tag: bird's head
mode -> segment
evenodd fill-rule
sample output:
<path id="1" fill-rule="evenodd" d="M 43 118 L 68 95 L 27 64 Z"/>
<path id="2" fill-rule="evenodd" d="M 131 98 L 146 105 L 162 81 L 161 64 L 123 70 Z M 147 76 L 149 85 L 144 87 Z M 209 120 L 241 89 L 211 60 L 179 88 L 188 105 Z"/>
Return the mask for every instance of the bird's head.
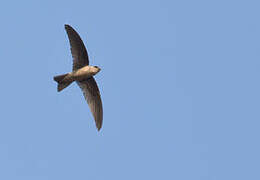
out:
<path id="1" fill-rule="evenodd" d="M 101 69 L 97 66 L 91 66 L 91 71 L 94 75 L 98 73 Z"/>

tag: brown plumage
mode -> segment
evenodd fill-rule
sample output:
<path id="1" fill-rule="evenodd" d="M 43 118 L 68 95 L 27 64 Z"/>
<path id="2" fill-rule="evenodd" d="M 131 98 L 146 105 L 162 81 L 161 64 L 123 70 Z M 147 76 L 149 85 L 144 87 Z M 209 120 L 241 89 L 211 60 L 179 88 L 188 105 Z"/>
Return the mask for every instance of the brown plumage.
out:
<path id="1" fill-rule="evenodd" d="M 73 70 L 71 73 L 55 76 L 54 79 L 58 84 L 57 88 L 58 92 L 69 86 L 72 82 L 76 81 L 79 86 L 83 92 L 83 94 L 87 102 L 94 117 L 97 129 L 100 130 L 102 126 L 103 118 L 103 112 L 102 103 L 99 90 L 96 82 L 93 76 L 99 72 L 100 68 L 96 66 L 89 66 L 89 61 L 88 54 L 83 42 L 77 32 L 69 25 L 65 25 L 65 28 L 68 35 L 71 48 L 71 51 L 73 59 Z"/>

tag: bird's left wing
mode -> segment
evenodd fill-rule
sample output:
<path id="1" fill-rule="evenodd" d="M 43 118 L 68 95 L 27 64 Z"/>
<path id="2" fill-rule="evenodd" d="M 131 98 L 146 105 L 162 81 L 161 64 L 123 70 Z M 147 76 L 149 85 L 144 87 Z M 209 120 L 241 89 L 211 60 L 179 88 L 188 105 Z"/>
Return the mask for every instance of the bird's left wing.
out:
<path id="1" fill-rule="evenodd" d="M 103 112 L 102 103 L 99 90 L 96 82 L 94 78 L 92 77 L 90 78 L 79 82 L 77 82 L 83 92 L 85 99 L 86 99 L 92 113 L 94 117 L 97 129 L 100 130 L 102 126 L 103 116 Z"/>

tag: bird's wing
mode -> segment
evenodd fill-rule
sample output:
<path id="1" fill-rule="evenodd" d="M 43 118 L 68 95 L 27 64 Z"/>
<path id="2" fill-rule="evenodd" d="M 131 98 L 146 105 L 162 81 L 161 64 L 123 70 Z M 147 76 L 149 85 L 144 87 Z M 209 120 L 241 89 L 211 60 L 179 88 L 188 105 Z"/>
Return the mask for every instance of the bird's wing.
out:
<path id="1" fill-rule="evenodd" d="M 81 68 L 89 64 L 88 54 L 83 42 L 80 37 L 78 33 L 70 26 L 69 25 L 65 25 L 66 32 L 67 32 L 71 48 L 71 51 L 73 59 L 73 71 Z"/>
<path id="2" fill-rule="evenodd" d="M 86 99 L 92 113 L 94 117 L 97 129 L 100 130 L 102 126 L 103 116 L 103 112 L 102 103 L 99 90 L 96 82 L 94 78 L 93 77 L 89 78 L 89 79 L 78 82 L 77 82 L 83 92 L 85 99 Z"/>

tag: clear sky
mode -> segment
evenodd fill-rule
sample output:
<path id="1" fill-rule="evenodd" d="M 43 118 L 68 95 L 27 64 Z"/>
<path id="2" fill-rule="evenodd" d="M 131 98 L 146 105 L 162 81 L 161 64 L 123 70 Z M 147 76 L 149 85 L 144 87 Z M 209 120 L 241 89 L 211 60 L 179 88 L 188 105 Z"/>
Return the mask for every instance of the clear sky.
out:
<path id="1" fill-rule="evenodd" d="M 0 67 L 1 90 L 0 99 L 0 180 L 72 180 L 123 180 L 143 179 L 156 180 L 231 180 L 260 179 L 260 147 L 259 142 L 260 110 L 260 46 L 259 1 L 235 1 L 228 0 L 210 1 L 138 0 L 124 1 L 120 0 L 98 1 L 83 0 L 43 1 L 0 1 Z M 90 111 L 78 86 L 74 83 L 59 94 L 52 76 L 71 71 L 72 61 L 68 39 L 63 24 L 69 24 L 79 32 L 89 52 L 90 64 L 101 67 L 101 71 L 95 76 L 102 95 L 104 110 L 104 124 L 100 132 L 97 131 Z"/>

